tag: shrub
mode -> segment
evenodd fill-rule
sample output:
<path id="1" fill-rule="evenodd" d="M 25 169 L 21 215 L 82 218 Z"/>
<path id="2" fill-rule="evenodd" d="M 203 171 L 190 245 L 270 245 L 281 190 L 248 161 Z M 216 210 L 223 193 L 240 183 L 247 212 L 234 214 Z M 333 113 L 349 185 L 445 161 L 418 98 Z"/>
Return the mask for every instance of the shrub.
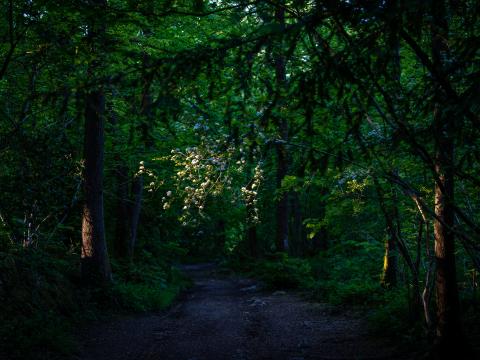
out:
<path id="1" fill-rule="evenodd" d="M 82 287 L 80 283 L 79 265 L 80 255 L 51 247 L 31 248 L 11 247 L 0 253 L 0 324 L 0 357 L 12 359 L 52 359 L 69 356 L 77 348 L 73 330 L 88 320 L 120 311 L 151 311 L 163 309 L 171 304 L 179 293 L 189 285 L 189 281 L 164 258 L 156 258 L 145 252 L 137 263 L 122 263 L 111 261 L 114 272 L 114 280 L 111 286 L 95 289 Z"/>
<path id="2" fill-rule="evenodd" d="M 82 301 L 77 301 L 82 294 L 76 292 L 74 284 L 76 280 L 75 268 L 78 263 L 70 253 L 61 257 L 48 254 L 43 249 L 33 249 L 13 248 L 6 252 L 0 252 L 0 305 L 3 309 L 0 313 L 0 321 L 2 325 L 0 329 L 0 354 L 3 350 L 14 359 L 31 358 L 48 358 L 53 354 L 66 354 L 75 348 L 75 342 L 70 327 L 76 316 L 82 312 Z"/>
<path id="3" fill-rule="evenodd" d="M 257 263 L 256 270 L 257 275 L 268 287 L 278 289 L 296 289 L 300 288 L 304 289 L 311 288 L 314 282 L 310 265 L 307 260 L 288 257 L 287 255 L 282 253 L 283 254 L 275 254 L 273 259 L 264 261 Z"/>
<path id="4" fill-rule="evenodd" d="M 344 282 L 340 282 L 336 280 L 324 281 L 326 282 L 319 281 L 316 285 L 317 297 L 320 293 L 323 299 L 330 303 L 337 305 L 370 305 L 374 303 L 378 303 L 378 292 L 382 290 L 379 284 L 359 278 L 354 278 Z"/>

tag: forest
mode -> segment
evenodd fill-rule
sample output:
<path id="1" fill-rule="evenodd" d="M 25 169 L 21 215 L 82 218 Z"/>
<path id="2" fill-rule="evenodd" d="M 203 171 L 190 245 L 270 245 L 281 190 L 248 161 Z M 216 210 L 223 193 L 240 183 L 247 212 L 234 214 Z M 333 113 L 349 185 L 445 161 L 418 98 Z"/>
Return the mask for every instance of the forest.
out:
<path id="1" fill-rule="evenodd" d="M 197 359 L 478 359 L 480 349 L 480 2 L 473 0 L 0 0 L 0 359 Z"/>

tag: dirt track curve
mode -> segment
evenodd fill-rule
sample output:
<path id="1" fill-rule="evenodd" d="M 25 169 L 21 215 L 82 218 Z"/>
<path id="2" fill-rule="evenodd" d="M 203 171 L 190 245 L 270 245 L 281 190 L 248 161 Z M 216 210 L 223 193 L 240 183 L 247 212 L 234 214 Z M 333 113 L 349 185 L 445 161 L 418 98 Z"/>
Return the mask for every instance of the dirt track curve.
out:
<path id="1" fill-rule="evenodd" d="M 185 266 L 184 270 L 195 280 L 195 286 L 183 301 L 167 312 L 113 320 L 108 323 L 95 325 L 84 334 L 82 350 L 77 359 L 82 360 L 230 360 L 259 360 L 356 359 L 408 359 L 396 353 L 395 349 L 380 340 L 369 337 L 363 320 L 353 314 L 336 314 L 329 306 L 309 302 L 293 294 L 282 292 L 267 292 L 260 289 L 257 283 L 252 280 L 219 274 L 211 264 Z"/>

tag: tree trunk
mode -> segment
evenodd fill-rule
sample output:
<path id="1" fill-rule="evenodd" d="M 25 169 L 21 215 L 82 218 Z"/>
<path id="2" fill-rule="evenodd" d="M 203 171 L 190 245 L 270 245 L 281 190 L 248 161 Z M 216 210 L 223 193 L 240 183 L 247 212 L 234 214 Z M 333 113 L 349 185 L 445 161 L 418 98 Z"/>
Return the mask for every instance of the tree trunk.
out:
<path id="1" fill-rule="evenodd" d="M 289 194 L 287 190 L 281 194 L 277 204 L 276 213 L 276 218 L 277 222 L 276 227 L 276 245 L 277 251 L 288 251 L 289 247 Z M 287 166 L 286 151 L 284 146 L 278 146 L 277 151 L 277 159 L 278 163 L 277 172 L 277 189 L 281 188 L 283 178 L 287 175 Z"/>
<path id="2" fill-rule="evenodd" d="M 110 102 L 109 110 L 110 116 L 109 116 L 111 125 L 113 129 L 113 148 L 116 153 L 114 157 L 115 162 L 113 170 L 113 175 L 116 180 L 116 187 L 115 191 L 116 199 L 115 212 L 116 210 L 115 227 L 115 235 L 113 245 L 115 256 L 120 259 L 124 259 L 128 258 L 129 240 L 129 190 L 128 167 L 120 154 L 120 149 L 121 147 L 117 140 L 120 134 L 117 115 L 113 106 L 113 102 Z M 116 97 L 117 93 L 115 88 L 112 88 L 112 98 Z"/>
<path id="3" fill-rule="evenodd" d="M 328 232 L 326 226 L 322 226 L 315 234 L 308 244 L 309 246 L 309 251 L 311 255 L 317 255 L 319 252 L 328 250 L 329 246 L 328 236 Z M 329 189 L 325 187 L 321 186 L 313 191 L 317 191 L 320 196 L 320 201 L 316 205 L 316 214 L 315 216 L 319 219 L 324 219 L 326 214 L 326 201 L 322 200 L 329 194 Z M 310 198 L 309 194 L 307 194 L 307 198 Z"/>
<path id="4" fill-rule="evenodd" d="M 257 258 L 258 256 L 257 243 L 257 232 L 256 225 L 254 224 L 249 224 L 247 230 L 247 238 L 249 255 L 253 258 Z"/>
<path id="5" fill-rule="evenodd" d="M 247 202 L 246 207 L 246 230 L 247 246 L 247 250 L 249 254 L 252 258 L 256 258 L 258 254 L 257 253 L 257 235 L 256 220 L 257 212 L 253 203 Z M 247 186 L 247 190 L 252 190 L 252 180 Z"/>
<path id="6" fill-rule="evenodd" d="M 82 277 L 86 284 L 93 285 L 108 282 L 111 277 L 111 273 L 105 237 L 103 199 L 104 136 L 104 118 L 105 102 L 103 88 L 88 91 L 85 101 L 85 131 L 84 154 L 85 159 L 84 182 L 84 188 L 85 202 L 83 210 L 82 229 L 82 240 L 81 265 Z M 99 19 L 93 19 L 89 29 L 88 36 L 92 53 L 100 53 L 105 31 L 105 25 L 101 15 Z M 100 14 L 104 14 L 106 4 L 105 0 L 97 0 L 93 5 Z M 99 60 L 95 60 L 90 64 L 88 72 L 90 77 L 94 75 L 99 65 Z"/>
<path id="7" fill-rule="evenodd" d="M 294 255 L 301 256 L 305 254 L 305 242 L 303 228 L 303 217 L 300 198 L 299 193 L 295 191 L 296 192 L 292 192 L 291 200 L 292 206 L 293 219 L 292 226 L 292 240 L 293 244 L 291 246 L 293 249 Z"/>
<path id="8" fill-rule="evenodd" d="M 392 236 L 391 230 L 387 229 L 387 238 L 385 244 L 384 263 L 383 267 L 382 280 L 381 282 L 384 287 L 393 287 L 397 285 L 397 266 L 396 245 L 394 236 Z M 390 227 L 387 224 L 387 228 Z"/>
<path id="9" fill-rule="evenodd" d="M 83 211 L 82 230 L 82 277 L 89 284 L 108 281 L 110 278 L 110 270 L 104 228 L 103 189 L 103 169 L 104 147 L 104 97 L 102 91 L 91 91 L 86 98 L 85 125 L 85 146 L 84 150 L 85 162 L 84 182 L 85 202 Z"/>
<path id="10" fill-rule="evenodd" d="M 132 182 L 132 191 L 133 202 L 130 209 L 130 238 L 128 252 L 128 257 L 131 258 L 133 257 L 135 245 L 137 241 L 138 224 L 140 219 L 141 207 L 143 191 L 143 176 L 139 175 L 134 178 Z"/>
<path id="11" fill-rule="evenodd" d="M 150 92 L 150 87 L 153 80 L 153 74 L 145 70 L 142 76 L 143 86 L 141 98 L 140 114 L 142 115 L 140 130 L 141 132 L 141 137 L 144 144 L 145 150 L 150 150 L 154 145 L 154 139 L 151 134 L 153 118 L 152 107 L 152 96 Z M 137 240 L 138 229 L 142 205 L 144 178 L 143 174 L 137 173 L 132 181 L 131 193 L 132 201 L 130 209 L 130 237 L 128 247 L 128 258 L 133 259 L 134 251 Z M 143 65 L 145 69 L 148 69 L 151 63 L 151 59 L 147 53 L 144 53 L 143 60 Z M 151 36 L 152 32 L 148 29 L 143 29 L 144 35 L 147 37 Z"/>
<path id="12" fill-rule="evenodd" d="M 277 205 L 276 214 L 277 225 L 276 230 L 276 245 L 277 251 L 288 251 L 289 245 L 289 193 L 285 192 L 281 194 Z M 277 124 L 278 129 L 281 141 L 277 145 L 277 189 L 281 189 L 282 181 L 288 172 L 289 163 L 289 159 L 285 143 L 288 141 L 288 124 L 287 119 L 283 116 L 283 111 L 279 111 L 280 115 Z M 275 58 L 275 70 L 277 90 L 279 98 L 278 104 L 281 110 L 286 104 L 285 100 L 286 82 L 286 60 L 283 54 L 283 47 L 281 41 L 276 51 Z M 285 27 L 285 12 L 283 6 L 277 6 L 275 10 L 275 17 L 276 23 L 282 27 Z"/>
<path id="13" fill-rule="evenodd" d="M 114 248 L 116 256 L 120 259 L 125 259 L 129 257 L 130 250 L 130 246 L 129 211 L 128 201 L 129 199 L 129 191 L 128 187 L 129 183 L 128 172 L 128 167 L 123 164 L 123 160 L 118 156 L 116 159 L 117 163 L 114 170 L 117 183 L 116 195 L 117 199 L 116 210 L 116 222 Z"/>
<path id="14" fill-rule="evenodd" d="M 398 211 L 392 209 L 387 205 L 383 190 L 380 185 L 377 178 L 373 177 L 380 207 L 385 219 L 386 229 L 386 237 L 384 258 L 383 265 L 383 270 L 381 282 L 384 287 L 396 286 L 397 282 L 397 259 L 396 250 L 398 237 L 397 228 L 395 225 L 394 214 Z"/>
<path id="15" fill-rule="evenodd" d="M 258 215 L 255 203 L 247 200 L 246 207 L 246 231 L 247 249 L 249 256 L 256 259 L 258 256 L 257 231 Z M 252 187 L 255 180 L 256 172 L 254 169 L 255 165 L 255 155 L 254 157 L 256 146 L 255 131 L 255 127 L 251 123 L 248 138 L 251 142 L 248 153 L 247 160 L 248 173 L 247 182 L 248 180 L 247 189 L 252 191 Z"/>
<path id="16" fill-rule="evenodd" d="M 438 178 L 435 185 L 435 212 L 436 218 L 434 222 L 435 249 L 436 267 L 437 271 L 436 276 L 437 325 L 436 333 L 437 343 L 441 354 L 452 346 L 460 344 L 462 335 L 460 319 L 459 298 L 456 275 L 454 234 L 452 230 L 454 223 L 454 210 L 453 206 L 454 186 L 453 172 L 450 164 L 453 159 L 453 141 L 439 134 L 442 137 L 439 142 L 439 149 L 437 153 L 435 167 Z"/>
<path id="17" fill-rule="evenodd" d="M 435 169 L 435 214 L 434 227 L 436 272 L 436 293 L 437 315 L 436 338 L 436 356 L 441 359 L 463 358 L 460 354 L 465 349 L 460 316 L 459 294 L 456 278 L 454 220 L 454 134 L 455 126 L 454 122 L 455 116 L 451 111 L 446 111 L 443 107 L 447 101 L 439 84 L 438 83 L 435 94 L 434 119 L 434 134 L 436 142 Z M 446 8 L 444 0 L 432 2 L 432 55 L 434 66 L 441 71 L 444 61 L 448 56 L 448 24 L 446 18 Z"/>

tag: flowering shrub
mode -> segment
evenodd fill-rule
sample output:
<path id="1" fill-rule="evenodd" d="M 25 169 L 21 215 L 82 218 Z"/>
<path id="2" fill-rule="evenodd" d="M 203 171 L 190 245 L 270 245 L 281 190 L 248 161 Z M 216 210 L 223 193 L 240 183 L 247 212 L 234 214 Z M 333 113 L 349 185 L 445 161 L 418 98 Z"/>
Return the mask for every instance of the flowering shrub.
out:
<path id="1" fill-rule="evenodd" d="M 249 179 L 247 185 L 243 186 L 245 169 L 248 164 L 245 159 L 243 147 L 238 149 L 224 142 L 218 140 L 210 143 L 203 141 L 197 146 L 189 147 L 183 150 L 177 149 L 171 150 L 170 155 L 160 158 L 160 160 L 171 161 L 175 169 L 173 176 L 174 190 L 167 190 L 162 198 L 162 208 L 166 210 L 170 209 L 175 201 L 181 202 L 181 213 L 179 220 L 183 226 L 196 222 L 195 213 L 202 217 L 206 217 L 205 208 L 209 197 L 217 197 L 221 195 L 228 197 L 231 204 L 237 204 L 241 201 L 247 208 L 247 221 L 254 223 L 259 222 L 259 211 L 257 207 L 257 195 L 263 179 L 263 171 L 261 167 L 261 161 L 257 163 L 253 171 L 253 177 Z"/>

